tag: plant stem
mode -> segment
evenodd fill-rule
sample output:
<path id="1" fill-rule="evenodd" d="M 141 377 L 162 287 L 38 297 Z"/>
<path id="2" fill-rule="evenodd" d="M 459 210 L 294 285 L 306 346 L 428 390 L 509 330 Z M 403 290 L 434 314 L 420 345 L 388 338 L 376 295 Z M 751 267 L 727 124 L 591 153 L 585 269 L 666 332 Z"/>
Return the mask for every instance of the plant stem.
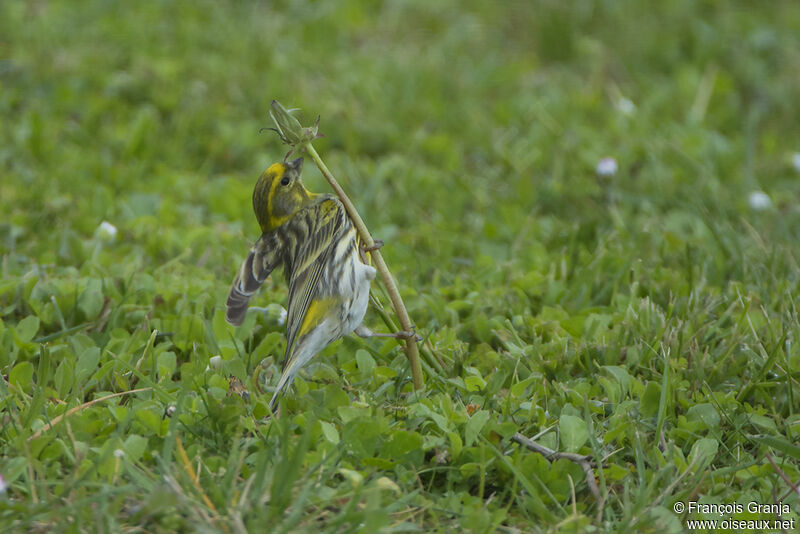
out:
<path id="1" fill-rule="evenodd" d="M 354 206 L 323 161 L 310 142 L 305 142 L 304 147 L 307 153 L 314 161 L 343 204 L 357 231 L 362 241 L 366 247 L 373 247 L 375 242 L 365 224 Z M 379 250 L 375 249 L 370 252 L 375 263 L 375 267 L 378 272 L 390 298 L 403 330 L 411 333 L 414 329 L 395 282 Z M 406 354 L 410 364 L 414 389 L 419 390 L 424 387 L 423 377 L 418 348 L 415 337 L 405 338 L 406 348 Z"/>

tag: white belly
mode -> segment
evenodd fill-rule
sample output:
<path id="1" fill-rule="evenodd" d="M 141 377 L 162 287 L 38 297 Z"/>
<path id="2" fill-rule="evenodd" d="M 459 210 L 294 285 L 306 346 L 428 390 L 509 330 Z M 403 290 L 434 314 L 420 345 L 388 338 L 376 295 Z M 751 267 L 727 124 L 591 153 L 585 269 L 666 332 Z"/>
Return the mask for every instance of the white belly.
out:
<path id="1" fill-rule="evenodd" d="M 347 281 L 345 290 L 342 294 L 351 294 L 353 299 L 344 299 L 351 302 L 349 307 L 345 301 L 342 315 L 345 319 L 343 322 L 341 335 L 347 335 L 362 323 L 369 301 L 370 281 L 375 278 L 376 270 L 372 267 L 361 263 L 360 259 L 354 254 L 350 262 L 350 267 L 354 272 L 352 277 L 346 276 Z"/>

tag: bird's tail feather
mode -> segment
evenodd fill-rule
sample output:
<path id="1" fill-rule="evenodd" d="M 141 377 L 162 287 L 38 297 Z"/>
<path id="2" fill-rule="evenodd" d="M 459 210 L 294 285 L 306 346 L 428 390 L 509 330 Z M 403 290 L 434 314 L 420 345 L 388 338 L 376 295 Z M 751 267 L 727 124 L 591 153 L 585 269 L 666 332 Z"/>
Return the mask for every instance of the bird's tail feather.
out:
<path id="1" fill-rule="evenodd" d="M 297 365 L 298 360 L 292 360 L 283 371 L 277 385 L 276 386 L 275 391 L 269 405 L 271 411 L 274 411 L 278 399 L 285 389 L 293 382 L 294 378 L 302 366 L 303 365 Z"/>
<path id="2" fill-rule="evenodd" d="M 226 319 L 228 323 L 236 326 L 241 325 L 244 320 L 250 299 L 262 284 L 264 280 L 258 280 L 254 274 L 253 263 L 255 254 L 252 250 L 242 264 L 240 270 L 235 278 L 228 296 L 226 306 Z"/>
<path id="3" fill-rule="evenodd" d="M 294 379 L 302 367 L 318 352 L 319 348 L 307 343 L 301 343 L 300 345 L 293 348 L 291 356 L 287 359 L 274 393 L 269 405 L 271 411 L 275 411 L 277 401 L 283 392 L 293 383 Z"/>

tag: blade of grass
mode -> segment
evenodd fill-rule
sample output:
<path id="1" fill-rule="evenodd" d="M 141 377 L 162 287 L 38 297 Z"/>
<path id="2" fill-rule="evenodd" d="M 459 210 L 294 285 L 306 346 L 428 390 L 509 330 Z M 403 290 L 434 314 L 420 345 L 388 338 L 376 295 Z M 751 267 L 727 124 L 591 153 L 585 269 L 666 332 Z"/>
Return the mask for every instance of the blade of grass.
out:
<path id="1" fill-rule="evenodd" d="M 68 410 L 64 413 L 56 417 L 33 434 L 27 439 L 28 442 L 32 441 L 51 429 L 64 419 L 73 415 L 84 409 L 113 398 L 124 396 L 150 390 L 153 388 L 149 387 L 146 387 L 128 391 L 115 393 L 89 401 Z"/>

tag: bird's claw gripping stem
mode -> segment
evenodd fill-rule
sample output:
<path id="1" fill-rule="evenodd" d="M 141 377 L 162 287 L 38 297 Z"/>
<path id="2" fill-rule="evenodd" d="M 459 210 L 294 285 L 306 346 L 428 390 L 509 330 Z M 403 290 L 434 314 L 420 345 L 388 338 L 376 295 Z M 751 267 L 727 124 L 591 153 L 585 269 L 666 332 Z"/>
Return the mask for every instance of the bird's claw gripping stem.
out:
<path id="1" fill-rule="evenodd" d="M 372 252 L 379 249 L 384 246 L 384 241 L 379 239 L 375 239 L 373 245 L 371 246 L 362 245 L 362 250 L 365 252 Z"/>

